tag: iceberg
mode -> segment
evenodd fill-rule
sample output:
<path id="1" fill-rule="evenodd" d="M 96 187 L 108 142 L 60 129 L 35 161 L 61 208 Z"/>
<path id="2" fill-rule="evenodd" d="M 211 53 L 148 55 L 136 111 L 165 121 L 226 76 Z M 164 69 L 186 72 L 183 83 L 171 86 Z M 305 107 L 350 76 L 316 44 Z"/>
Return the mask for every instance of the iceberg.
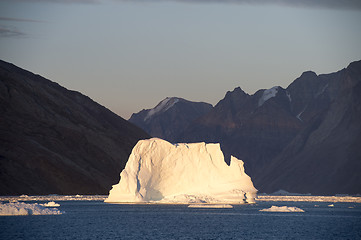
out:
<path id="1" fill-rule="evenodd" d="M 25 203 L 21 202 L 17 202 L 13 203 L 0 203 L 0 216 L 24 215 L 58 215 L 64 213 L 55 208 L 49 209 L 36 203 L 32 204 Z"/>
<path id="2" fill-rule="evenodd" d="M 304 212 L 304 210 L 296 207 L 281 206 L 281 207 L 276 206 L 272 206 L 272 207 L 266 209 L 262 209 L 258 211 L 267 212 Z"/>
<path id="3" fill-rule="evenodd" d="M 188 144 L 184 143 L 172 144 L 164 140 L 156 138 L 145 140 L 140 140 L 133 149 L 126 165 L 120 176 L 120 182 L 112 187 L 108 197 L 104 202 L 115 203 L 180 203 L 184 204 L 191 203 L 231 203 L 235 204 L 248 203 L 254 203 L 257 191 L 250 178 L 245 172 L 243 161 L 239 160 L 232 156 L 229 167 L 224 160 L 224 157 L 219 144 L 194 143 Z"/>

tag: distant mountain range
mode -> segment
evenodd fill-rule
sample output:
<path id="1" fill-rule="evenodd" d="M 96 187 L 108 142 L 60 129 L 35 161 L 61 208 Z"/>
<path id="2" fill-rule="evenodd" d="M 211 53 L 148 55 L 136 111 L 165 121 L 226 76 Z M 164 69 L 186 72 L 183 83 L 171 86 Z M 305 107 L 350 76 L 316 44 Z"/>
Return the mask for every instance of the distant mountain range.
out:
<path id="1" fill-rule="evenodd" d="M 119 182 L 119 174 L 125 166 L 129 155 L 133 147 L 139 140 L 150 137 L 144 131 L 78 92 L 68 90 L 58 84 L 8 63 L 0 60 L 0 195 L 37 194 L 108 194 L 112 185 Z"/>
<path id="2" fill-rule="evenodd" d="M 133 115 L 129 120 L 145 130 L 151 135 L 159 137 L 172 142 L 219 142 L 228 162 L 231 155 L 243 160 L 247 174 L 251 176 L 256 187 L 261 192 L 273 192 L 281 189 L 291 192 L 319 194 L 332 194 L 339 193 L 354 194 L 361 193 L 361 61 L 351 63 L 347 68 L 334 73 L 318 75 L 311 71 L 305 72 L 285 89 L 278 87 L 258 91 L 252 95 L 247 94 L 239 87 L 227 93 L 223 99 L 213 107 L 204 103 L 195 103 L 181 99 L 182 104 L 180 108 L 179 98 L 167 98 L 152 109 L 142 111 Z"/>

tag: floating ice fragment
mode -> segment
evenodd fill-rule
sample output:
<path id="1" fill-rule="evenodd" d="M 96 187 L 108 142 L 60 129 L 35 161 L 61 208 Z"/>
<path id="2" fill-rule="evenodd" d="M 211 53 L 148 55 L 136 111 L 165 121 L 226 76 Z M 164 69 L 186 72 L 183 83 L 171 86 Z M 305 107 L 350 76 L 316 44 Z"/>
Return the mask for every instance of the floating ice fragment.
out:
<path id="1" fill-rule="evenodd" d="M 58 207 L 61 205 L 57 203 L 56 203 L 53 201 L 43 204 L 39 204 L 46 207 Z"/>
<path id="2" fill-rule="evenodd" d="M 17 202 L 15 203 L 8 203 L 4 204 L 0 203 L 0 214 L 1 216 L 20 215 L 57 215 L 62 214 L 62 212 L 55 208 L 51 209 L 47 208 L 36 203 L 34 204 L 29 204 L 21 202 Z"/>
<path id="3" fill-rule="evenodd" d="M 301 209 L 296 207 L 292 207 L 282 206 L 280 207 L 276 206 L 272 206 L 272 207 L 264 209 L 259 210 L 259 211 L 266 212 L 303 212 L 305 211 Z"/>
<path id="4" fill-rule="evenodd" d="M 233 206 L 228 204 L 192 204 L 187 207 L 189 208 L 233 208 Z"/>

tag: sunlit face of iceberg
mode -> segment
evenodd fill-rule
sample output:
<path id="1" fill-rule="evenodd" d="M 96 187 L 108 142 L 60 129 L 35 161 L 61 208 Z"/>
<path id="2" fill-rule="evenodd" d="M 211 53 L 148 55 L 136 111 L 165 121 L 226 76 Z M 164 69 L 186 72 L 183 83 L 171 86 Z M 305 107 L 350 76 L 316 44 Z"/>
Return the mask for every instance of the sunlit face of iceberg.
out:
<path id="1" fill-rule="evenodd" d="M 236 203 L 253 202 L 257 191 L 254 187 L 250 177 L 244 171 L 243 161 L 231 157 L 230 167 L 225 163 L 223 154 L 219 144 L 193 143 L 191 144 L 172 144 L 166 141 L 155 138 L 139 141 L 132 151 L 125 168 L 120 174 L 121 178 L 120 182 L 113 187 L 106 202 L 140 202 L 183 203 Z"/>

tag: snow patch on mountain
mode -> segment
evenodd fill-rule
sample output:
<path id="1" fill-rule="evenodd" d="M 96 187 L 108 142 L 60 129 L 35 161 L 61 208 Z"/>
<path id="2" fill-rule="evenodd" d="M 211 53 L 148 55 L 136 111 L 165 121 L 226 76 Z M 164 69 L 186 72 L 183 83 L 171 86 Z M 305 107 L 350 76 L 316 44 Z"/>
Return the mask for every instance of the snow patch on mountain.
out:
<path id="1" fill-rule="evenodd" d="M 301 121 L 303 121 L 301 118 L 301 116 L 305 111 L 307 107 L 306 105 L 303 110 L 298 114 L 297 115 L 296 117 Z"/>
<path id="2" fill-rule="evenodd" d="M 271 98 L 275 97 L 278 91 L 279 87 L 277 86 L 271 88 L 270 89 L 264 90 L 263 94 L 260 99 L 259 98 L 258 105 L 259 107 L 263 105 L 265 102 Z"/>
<path id="3" fill-rule="evenodd" d="M 315 97 L 317 97 L 323 94 L 327 88 L 328 88 L 329 84 L 326 84 L 320 91 L 316 93 Z"/>
<path id="4" fill-rule="evenodd" d="M 139 141 L 132 151 L 124 170 L 120 173 L 121 181 L 112 188 L 106 202 L 126 202 L 130 203 L 139 202 L 172 203 L 237 203 L 254 202 L 257 191 L 254 187 L 250 177 L 245 173 L 243 161 L 239 160 L 232 156 L 230 166 L 225 163 L 223 154 L 219 144 L 194 143 L 190 144 L 180 143 L 174 145 L 164 140 L 156 138 Z"/>
<path id="5" fill-rule="evenodd" d="M 155 115 L 159 113 L 164 112 L 168 110 L 176 104 L 181 99 L 172 97 L 173 98 L 168 97 L 163 100 L 154 108 L 149 110 L 146 117 L 145 116 L 144 121 L 148 120 L 150 118 Z"/>
<path id="6" fill-rule="evenodd" d="M 292 99 L 290 94 L 287 90 L 286 93 L 286 94 L 289 100 L 289 102 L 292 102 Z"/>

